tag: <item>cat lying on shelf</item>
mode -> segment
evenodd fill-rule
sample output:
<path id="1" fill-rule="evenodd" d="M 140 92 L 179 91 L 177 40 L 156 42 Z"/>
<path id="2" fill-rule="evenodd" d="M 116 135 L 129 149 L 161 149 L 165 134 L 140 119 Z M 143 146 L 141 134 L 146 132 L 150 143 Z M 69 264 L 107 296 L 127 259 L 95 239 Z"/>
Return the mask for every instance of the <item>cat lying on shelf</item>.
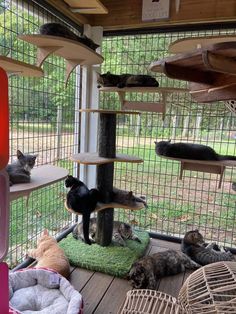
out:
<path id="1" fill-rule="evenodd" d="M 236 156 L 226 155 L 220 155 L 215 152 L 211 147 L 205 145 L 189 143 L 181 143 L 183 142 L 175 143 L 171 143 L 171 140 L 167 141 L 163 141 L 157 142 L 155 140 L 155 150 L 157 155 L 175 158 L 179 158 L 197 160 L 219 161 L 224 160 L 236 160 Z"/>
<path id="2" fill-rule="evenodd" d="M 174 275 L 185 271 L 185 269 L 196 269 L 200 267 L 200 265 L 193 261 L 185 254 L 179 251 L 171 250 L 166 250 L 168 251 L 159 252 L 148 256 L 144 256 L 133 264 L 129 273 L 128 278 L 133 288 L 138 289 L 156 289 L 158 279 L 165 276 Z"/>
<path id="3" fill-rule="evenodd" d="M 100 195 L 98 189 L 91 189 L 89 190 L 87 186 L 81 181 L 77 178 L 70 175 L 69 174 L 65 180 L 65 186 L 70 189 L 66 197 L 66 205 L 68 209 L 72 209 L 75 212 L 82 215 L 83 227 L 83 234 L 85 243 L 91 244 L 89 237 L 89 228 L 90 214 L 95 210 L 98 200 L 100 200 Z"/>
<path id="4" fill-rule="evenodd" d="M 95 50 L 100 46 L 95 43 L 91 39 L 84 35 L 79 36 L 73 33 L 70 29 L 63 25 L 59 23 L 48 23 L 41 25 L 39 31 L 41 35 L 48 35 L 61 37 L 77 41 L 85 45 L 94 50 Z"/>
<path id="5" fill-rule="evenodd" d="M 160 85 L 159 84 L 156 80 L 156 79 L 149 75 L 142 75 L 124 74 L 118 75 L 107 72 L 108 73 L 101 74 L 97 73 L 97 81 L 98 85 L 97 86 L 98 88 L 103 87 L 116 87 L 120 88 L 129 87 L 157 87 Z"/>
<path id="6" fill-rule="evenodd" d="M 131 225 L 128 224 L 123 222 L 118 221 L 114 221 L 113 224 L 113 238 L 112 236 L 114 243 L 115 243 L 121 246 L 126 246 L 126 244 L 125 240 L 133 240 L 138 242 L 142 242 L 140 240 L 133 232 Z M 95 218 L 91 218 L 90 220 L 89 231 L 89 235 L 91 242 L 95 242 L 95 237 L 97 226 L 97 219 Z M 73 232 L 73 237 L 76 239 L 80 239 L 84 241 L 83 232 L 83 223 L 81 222 L 74 227 Z"/>
<path id="7" fill-rule="evenodd" d="M 134 195 L 132 191 L 127 191 L 119 189 L 114 187 L 113 189 L 113 193 L 112 191 L 110 197 L 112 201 L 112 202 L 119 203 L 124 205 L 133 207 L 138 202 L 143 203 L 144 207 L 146 208 L 148 207 L 146 201 L 145 202 L 145 197 L 141 196 L 139 197 Z"/>
<path id="8" fill-rule="evenodd" d="M 37 260 L 37 263 L 36 268 L 41 268 L 39 267 L 47 268 L 51 269 L 57 272 L 66 278 L 68 278 L 70 274 L 70 265 L 68 259 L 65 255 L 64 251 L 60 248 L 57 242 L 53 237 L 49 235 L 48 230 L 44 230 L 43 235 L 39 238 L 38 242 L 37 247 L 36 249 L 29 250 L 28 255 L 28 256 L 33 258 Z"/>
<path id="9" fill-rule="evenodd" d="M 30 179 L 31 171 L 35 164 L 35 161 L 37 157 L 37 155 L 24 154 L 19 150 L 17 150 L 17 161 L 16 161 L 11 164 L 7 165 L 6 170 L 9 176 L 9 183 L 11 187 L 13 184 L 24 183 L 29 183 Z"/>
<path id="10" fill-rule="evenodd" d="M 181 248 L 182 252 L 189 256 L 192 260 L 199 264 L 203 266 L 212 263 L 220 261 L 234 261 L 234 256 L 230 251 L 226 251 L 222 248 L 221 250 L 215 243 L 206 244 L 201 233 L 196 229 L 197 230 L 188 231 L 185 235 L 183 239 L 181 244 Z"/>

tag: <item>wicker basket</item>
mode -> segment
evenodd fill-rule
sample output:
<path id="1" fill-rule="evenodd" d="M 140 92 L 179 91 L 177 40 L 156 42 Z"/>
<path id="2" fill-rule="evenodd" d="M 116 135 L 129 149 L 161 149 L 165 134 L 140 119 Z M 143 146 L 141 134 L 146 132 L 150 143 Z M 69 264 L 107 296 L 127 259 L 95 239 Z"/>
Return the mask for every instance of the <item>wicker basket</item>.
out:
<path id="1" fill-rule="evenodd" d="M 144 289 L 139 289 L 133 290 L 127 292 L 126 298 L 124 303 L 118 312 L 118 314 L 182 314 L 186 313 L 180 305 L 178 305 L 177 300 L 173 297 L 164 293 L 152 290 Z"/>
<path id="2" fill-rule="evenodd" d="M 236 114 L 236 100 L 230 100 L 225 102 L 225 105 L 232 113 Z"/>
<path id="3" fill-rule="evenodd" d="M 183 306 L 186 308 L 187 312 L 192 314 L 209 313 L 213 314 L 217 313 L 228 314 L 236 313 L 236 262 L 218 262 L 216 263 L 210 264 L 200 268 L 189 276 L 182 287 L 179 294 L 178 301 Z"/>

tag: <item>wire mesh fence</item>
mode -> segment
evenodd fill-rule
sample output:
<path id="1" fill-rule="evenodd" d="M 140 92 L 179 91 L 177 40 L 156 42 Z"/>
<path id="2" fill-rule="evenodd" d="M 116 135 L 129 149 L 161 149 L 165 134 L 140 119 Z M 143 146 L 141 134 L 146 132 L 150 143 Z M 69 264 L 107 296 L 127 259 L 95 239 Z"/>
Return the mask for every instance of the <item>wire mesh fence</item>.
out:
<path id="1" fill-rule="evenodd" d="M 9 80 L 10 131 L 10 162 L 16 159 L 17 148 L 24 153 L 37 154 L 36 167 L 46 164 L 52 164 L 66 168 L 72 174 L 76 166 L 68 158 L 78 147 L 78 131 L 75 127 L 76 110 L 80 97 L 80 85 L 79 72 L 74 72 L 71 76 L 66 89 L 65 84 L 65 64 L 63 59 L 52 55 L 43 64 L 44 78 L 29 78 L 10 75 Z M 46 188 L 39 189 L 30 194 L 29 200 L 21 198 L 11 202 L 10 233 L 9 253 L 7 259 L 8 263 L 12 267 L 22 261 L 29 248 L 35 245 L 36 238 L 41 234 L 43 229 L 47 228 L 52 235 L 56 235 L 71 224 L 71 217 L 63 207 L 65 195 L 64 185 L 61 181 Z M 26 34 L 39 33 L 39 26 L 48 22 L 65 22 L 31 1 L 0 1 L 0 53 L 21 61 L 36 65 L 36 47 L 16 38 L 20 34 Z"/>
<path id="2" fill-rule="evenodd" d="M 222 187 L 218 188 L 218 175 L 192 171 L 185 171 L 182 181 L 179 177 L 180 166 L 179 162 L 158 157 L 155 153 L 154 141 L 170 139 L 174 142 L 200 143 L 214 148 L 217 153 L 225 155 L 236 155 L 235 144 L 236 132 L 235 128 L 236 124 L 235 117 L 226 107 L 223 102 L 217 102 L 210 104 L 198 104 L 193 101 L 188 93 L 170 93 L 167 98 L 167 111 L 164 121 L 161 114 L 144 112 L 139 116 L 120 116 L 117 128 L 117 151 L 138 156 L 144 159 L 143 164 L 115 164 L 115 185 L 119 188 L 135 191 L 134 193 L 146 196 L 148 209 L 137 212 L 132 212 L 120 210 L 116 212 L 117 219 L 129 222 L 135 226 L 156 233 L 169 236 L 182 237 L 186 231 L 198 228 L 202 233 L 207 241 L 215 241 L 227 246 L 235 247 L 236 231 L 235 226 L 236 204 L 236 194 L 231 185 L 236 179 L 233 168 L 228 167 L 225 172 Z M 186 88 L 188 83 L 181 81 L 168 79 L 164 74 L 148 72 L 148 67 L 154 60 L 159 60 L 168 55 L 168 47 L 170 43 L 180 38 L 222 34 L 231 34 L 236 33 L 234 29 L 206 31 L 195 31 L 117 36 L 108 36 L 104 38 L 102 49 L 104 60 L 102 67 L 102 73 L 109 71 L 115 74 L 129 73 L 134 74 L 150 74 L 156 77 L 161 87 L 169 87 Z M 114 93 L 100 93 L 100 107 L 114 109 L 120 108 L 118 96 Z M 127 100 L 158 102 L 162 101 L 161 96 L 157 94 L 149 94 L 133 93 L 125 96 Z"/>

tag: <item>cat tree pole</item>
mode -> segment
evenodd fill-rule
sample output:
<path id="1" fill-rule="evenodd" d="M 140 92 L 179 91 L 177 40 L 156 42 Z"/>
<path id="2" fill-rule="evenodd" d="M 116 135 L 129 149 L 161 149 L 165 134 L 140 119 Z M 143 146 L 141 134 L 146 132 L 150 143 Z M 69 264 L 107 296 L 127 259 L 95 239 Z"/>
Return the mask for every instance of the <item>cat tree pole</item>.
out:
<path id="1" fill-rule="evenodd" d="M 99 132 L 98 153 L 99 157 L 112 158 L 116 158 L 116 114 L 100 113 L 99 122 Z M 111 243 L 112 239 L 113 224 L 114 208 L 109 208 L 102 211 L 98 212 L 97 219 L 97 227 L 96 242 L 102 246 L 107 246 Z M 113 189 L 114 162 L 100 165 L 97 168 L 97 187 L 102 194 L 103 200 L 106 204 L 111 201 L 110 196 Z"/>

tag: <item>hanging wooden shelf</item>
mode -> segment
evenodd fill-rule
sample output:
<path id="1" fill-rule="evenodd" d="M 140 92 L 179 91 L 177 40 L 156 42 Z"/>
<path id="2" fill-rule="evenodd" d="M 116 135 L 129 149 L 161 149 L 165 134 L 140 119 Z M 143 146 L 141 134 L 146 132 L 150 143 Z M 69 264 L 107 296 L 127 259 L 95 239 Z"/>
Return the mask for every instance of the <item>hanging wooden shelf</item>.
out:
<path id="1" fill-rule="evenodd" d="M 164 73 L 169 77 L 175 79 L 183 80 L 191 82 L 189 85 L 193 99 L 199 102 L 209 102 L 223 100 L 236 99 L 236 88 L 235 93 L 232 87 L 236 82 L 236 62 L 235 58 L 236 54 L 236 42 L 222 42 L 224 43 L 219 43 L 209 46 L 205 49 L 199 49 L 189 53 L 178 54 L 159 61 L 154 62 L 150 65 L 150 69 L 153 71 Z"/>
<path id="2" fill-rule="evenodd" d="M 220 176 L 218 187 L 219 188 L 221 187 L 224 173 L 226 167 L 236 167 L 236 161 L 233 160 L 215 161 L 196 160 L 186 159 L 174 158 L 163 156 L 159 157 L 163 158 L 181 162 L 180 170 L 180 174 L 179 178 L 182 180 L 184 170 L 197 171 L 208 173 L 219 174 Z"/>
<path id="3" fill-rule="evenodd" d="M 72 155 L 71 160 L 78 163 L 88 165 L 100 165 L 115 162 L 121 162 L 138 163 L 142 163 L 143 161 L 141 158 L 133 156 L 131 156 L 123 154 L 116 154 L 116 157 L 114 158 L 110 158 L 100 157 L 99 158 L 98 153 L 90 153 L 86 152 L 88 153 L 80 153 Z"/>
<path id="4" fill-rule="evenodd" d="M 97 0 L 79 0 L 81 1 L 75 0 L 64 0 L 70 7 L 72 12 L 83 14 L 107 14 L 108 12 L 107 8 L 103 5 L 101 1 Z"/>
<path id="5" fill-rule="evenodd" d="M 180 39 L 175 41 L 169 45 L 168 52 L 171 53 L 175 54 L 180 53 L 185 53 L 190 52 L 197 49 L 205 49 L 210 45 L 211 45 L 224 42 L 231 42 L 236 41 L 236 35 L 234 34 L 232 35 L 228 34 L 226 35 L 208 36 L 200 37 L 202 36 L 197 37 L 193 37 Z"/>
<path id="6" fill-rule="evenodd" d="M 112 202 L 110 203 L 104 203 L 98 202 L 96 207 L 95 210 L 95 211 L 99 211 L 110 208 L 118 208 L 132 210 L 140 210 L 146 207 L 144 205 L 142 202 L 135 202 L 137 203 L 133 206 L 129 206 L 119 203 Z M 65 208 L 70 212 L 74 214 L 78 215 L 78 212 L 73 211 L 72 209 L 67 207 L 67 204 L 65 200 Z"/>
<path id="7" fill-rule="evenodd" d="M 37 52 L 37 65 L 41 66 L 44 61 L 47 57 L 53 53 L 58 56 L 63 57 L 66 61 L 66 84 L 68 80 L 71 73 L 77 65 L 90 65 L 101 64 L 103 61 L 103 57 L 85 45 L 74 40 L 69 39 L 56 36 L 34 34 L 32 35 L 20 35 L 19 38 L 38 47 Z"/>
<path id="8" fill-rule="evenodd" d="M 124 88 L 110 87 L 103 87 L 98 89 L 100 90 L 98 91 L 107 92 L 116 92 L 118 93 L 121 104 L 121 109 L 124 110 L 136 110 L 148 112 L 156 112 L 161 113 L 163 114 L 163 118 L 164 120 L 166 109 L 166 98 L 167 94 L 174 93 L 179 93 L 188 92 L 188 89 L 161 87 L 128 87 Z M 125 97 L 126 93 L 158 93 L 162 95 L 162 102 L 158 103 L 151 102 L 135 101 L 129 101 L 125 100 Z"/>
<path id="9" fill-rule="evenodd" d="M 34 169 L 32 169 L 31 176 L 31 182 L 29 183 L 16 184 L 10 187 L 10 199 L 11 201 L 23 196 L 29 196 L 30 193 L 37 189 L 42 188 L 51 184 L 53 184 L 65 178 L 69 174 L 68 170 L 60 167 L 49 165 L 45 165 Z"/>
<path id="10" fill-rule="evenodd" d="M 25 63 L 8 57 L 2 56 L 0 56 L 0 67 L 4 69 L 8 74 L 14 74 L 22 76 L 33 77 L 42 77 L 44 74 L 43 70 L 40 67 Z"/>

